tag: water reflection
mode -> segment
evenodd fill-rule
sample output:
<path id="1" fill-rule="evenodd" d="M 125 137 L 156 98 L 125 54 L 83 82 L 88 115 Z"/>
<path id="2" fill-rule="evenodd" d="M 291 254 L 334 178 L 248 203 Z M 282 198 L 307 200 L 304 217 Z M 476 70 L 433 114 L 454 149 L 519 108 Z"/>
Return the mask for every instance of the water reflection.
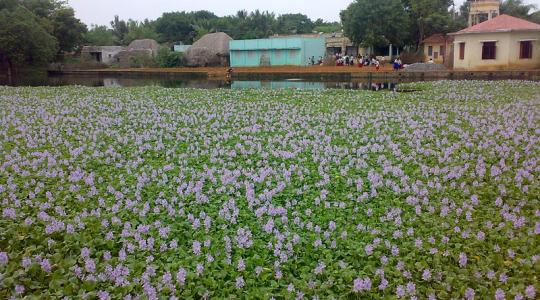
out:
<path id="1" fill-rule="evenodd" d="M 393 90 L 396 86 L 397 82 L 357 81 L 346 82 L 338 81 L 305 81 L 301 79 L 288 80 L 238 81 L 231 81 L 212 79 L 184 79 L 161 77 L 115 77 L 93 76 L 71 76 L 63 76 L 27 77 L 17 79 L 11 84 L 17 86 L 54 86 L 77 85 L 96 87 L 124 87 L 147 86 L 159 86 L 169 88 L 195 88 L 208 89 L 221 88 L 244 89 L 250 88 L 257 89 L 334 89 L 349 89 L 372 90 L 376 91 L 381 90 Z M 8 85 L 8 82 L 0 78 L 0 85 Z"/>

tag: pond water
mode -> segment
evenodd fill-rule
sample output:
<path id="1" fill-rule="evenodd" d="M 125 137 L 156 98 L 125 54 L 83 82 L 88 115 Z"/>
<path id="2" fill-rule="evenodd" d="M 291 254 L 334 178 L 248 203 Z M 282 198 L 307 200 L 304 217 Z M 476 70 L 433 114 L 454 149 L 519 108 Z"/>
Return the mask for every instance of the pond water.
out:
<path id="1" fill-rule="evenodd" d="M 224 88 L 239 89 L 252 88 L 257 89 L 261 88 L 272 89 L 294 88 L 299 89 L 350 89 L 373 90 L 393 90 L 401 81 L 390 82 L 382 80 L 357 80 L 345 82 L 346 81 L 321 81 L 305 80 L 301 78 L 295 78 L 275 80 L 238 80 L 228 81 L 216 79 L 187 78 L 149 77 L 102 76 L 74 75 L 57 75 L 53 76 L 27 76 L 15 79 L 11 83 L 5 78 L 0 78 L 0 85 L 27 86 L 54 86 L 77 85 L 99 87 L 124 87 L 147 86 L 159 86 L 169 88 L 200 88 L 205 89 Z"/>

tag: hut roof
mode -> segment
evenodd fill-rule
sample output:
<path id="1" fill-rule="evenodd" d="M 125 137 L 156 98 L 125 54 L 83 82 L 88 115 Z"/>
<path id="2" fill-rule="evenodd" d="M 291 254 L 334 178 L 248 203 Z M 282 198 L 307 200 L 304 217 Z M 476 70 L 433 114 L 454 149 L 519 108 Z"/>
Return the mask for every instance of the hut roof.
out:
<path id="1" fill-rule="evenodd" d="M 157 51 L 159 47 L 158 43 L 154 40 L 152 39 L 142 39 L 138 40 L 135 40 L 131 42 L 127 48 L 128 51 L 135 50 L 150 50 L 153 52 L 157 52 Z"/>
<path id="2" fill-rule="evenodd" d="M 540 31 L 540 25 L 532 22 L 511 16 L 503 14 L 490 20 L 483 22 L 454 33 L 454 35 L 464 34 L 471 33 L 488 33 L 499 32 L 522 31 L 530 31 L 528 30 L 536 31 Z"/>
<path id="3" fill-rule="evenodd" d="M 229 55 L 229 41 L 233 39 L 225 33 L 221 32 L 216 33 L 206 34 L 193 44 L 191 48 L 206 48 L 214 52 L 219 55 Z"/>

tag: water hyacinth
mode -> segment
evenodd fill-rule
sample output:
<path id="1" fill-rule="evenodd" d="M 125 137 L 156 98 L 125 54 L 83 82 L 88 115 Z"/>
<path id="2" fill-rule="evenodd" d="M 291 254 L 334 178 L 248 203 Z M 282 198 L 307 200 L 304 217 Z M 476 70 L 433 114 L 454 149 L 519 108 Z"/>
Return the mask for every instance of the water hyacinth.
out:
<path id="1" fill-rule="evenodd" d="M 540 262 L 537 242 L 540 231 L 540 83 L 513 81 L 496 82 L 444 81 L 412 85 L 419 92 L 407 93 L 330 90 L 178 90 L 153 87 L 123 89 L 70 87 L 52 88 L 0 88 L 0 298 L 139 299 L 230 298 L 263 299 L 395 298 L 418 299 L 536 299 L 539 286 L 535 279 Z"/>

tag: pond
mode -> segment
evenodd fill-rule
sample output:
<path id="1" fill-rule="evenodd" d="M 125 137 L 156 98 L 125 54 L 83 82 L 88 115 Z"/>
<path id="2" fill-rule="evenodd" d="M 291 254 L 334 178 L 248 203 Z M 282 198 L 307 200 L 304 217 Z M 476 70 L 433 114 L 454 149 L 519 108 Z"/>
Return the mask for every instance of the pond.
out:
<path id="1" fill-rule="evenodd" d="M 403 83 L 405 81 L 398 80 L 391 82 L 387 80 L 378 80 L 358 79 L 353 81 L 325 80 L 316 81 L 318 80 L 297 78 L 270 80 L 239 80 L 227 81 L 222 79 L 192 78 L 175 78 L 159 76 L 132 77 L 120 76 L 66 75 L 43 76 L 35 75 L 37 76 L 25 76 L 21 78 L 16 78 L 12 82 L 8 82 L 7 78 L 0 78 L 0 85 L 27 86 L 63 86 L 70 85 L 114 87 L 157 86 L 169 88 L 190 88 L 211 89 L 220 88 L 243 89 L 247 88 L 258 89 L 281 89 L 285 88 L 308 89 L 340 89 L 379 90 L 394 90 L 399 83 Z"/>

